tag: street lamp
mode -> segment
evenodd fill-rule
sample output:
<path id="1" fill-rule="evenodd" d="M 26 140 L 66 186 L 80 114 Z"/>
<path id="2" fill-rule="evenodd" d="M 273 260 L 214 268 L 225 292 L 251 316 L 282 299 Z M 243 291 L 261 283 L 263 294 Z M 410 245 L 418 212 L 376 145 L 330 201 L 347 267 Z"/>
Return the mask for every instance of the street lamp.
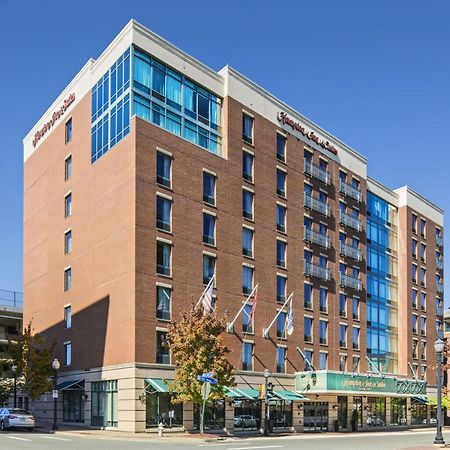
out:
<path id="1" fill-rule="evenodd" d="M 442 435 L 442 389 L 441 370 L 442 360 L 444 348 L 444 343 L 441 339 L 437 339 L 434 344 L 436 354 L 437 364 L 437 429 L 434 444 L 444 446 L 445 442 Z"/>
<path id="2" fill-rule="evenodd" d="M 14 408 L 17 408 L 17 367 L 16 365 L 12 365 L 11 368 L 12 374 L 13 372 L 14 382 Z"/>
<path id="3" fill-rule="evenodd" d="M 60 364 L 57 358 L 55 358 L 52 363 L 52 367 L 54 371 L 53 383 L 54 387 L 53 393 L 54 405 L 54 418 L 53 422 L 52 431 L 54 431 L 58 429 L 57 422 L 57 402 L 58 398 L 57 381 L 57 372 L 60 368 Z"/>
<path id="4" fill-rule="evenodd" d="M 270 375 L 270 371 L 266 368 L 264 371 L 265 385 L 265 410 L 264 431 L 264 436 L 268 436 L 269 434 L 269 419 L 270 415 L 269 408 L 268 385 L 268 379 Z"/>

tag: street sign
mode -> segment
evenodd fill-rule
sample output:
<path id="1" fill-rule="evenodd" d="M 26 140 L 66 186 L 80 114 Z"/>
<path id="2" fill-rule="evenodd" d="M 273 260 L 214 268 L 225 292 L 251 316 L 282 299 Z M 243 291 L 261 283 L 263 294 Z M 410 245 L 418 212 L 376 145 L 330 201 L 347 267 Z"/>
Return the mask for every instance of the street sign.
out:
<path id="1" fill-rule="evenodd" d="M 53 390 L 52 393 L 52 398 L 57 399 L 58 397 L 58 390 Z"/>
<path id="2" fill-rule="evenodd" d="M 201 391 L 202 395 L 202 399 L 205 401 L 207 400 L 210 394 L 211 390 L 211 384 L 207 382 L 205 382 L 202 386 Z"/>

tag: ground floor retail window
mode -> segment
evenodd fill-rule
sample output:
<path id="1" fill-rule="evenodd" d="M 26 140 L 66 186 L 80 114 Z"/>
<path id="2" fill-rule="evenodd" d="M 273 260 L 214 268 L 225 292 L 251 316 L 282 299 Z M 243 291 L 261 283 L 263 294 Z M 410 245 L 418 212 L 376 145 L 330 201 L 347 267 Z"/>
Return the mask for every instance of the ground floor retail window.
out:
<path id="1" fill-rule="evenodd" d="M 146 394 L 146 428 L 157 427 L 161 422 L 165 426 L 169 427 L 176 426 L 183 426 L 183 403 L 178 404 L 172 403 L 172 396 L 168 393 L 161 393 L 156 392 Z"/>
<path id="2" fill-rule="evenodd" d="M 417 401 L 413 398 L 412 400 L 411 398 L 411 425 L 418 425 L 427 424 L 427 405 L 422 402 Z"/>
<path id="3" fill-rule="evenodd" d="M 73 390 L 67 390 L 63 390 L 62 394 L 63 400 L 63 422 L 70 423 L 84 423 L 84 390 L 79 389 Z"/>
<path id="4" fill-rule="evenodd" d="M 118 404 L 117 406 L 118 392 L 118 385 L 117 380 L 108 380 L 110 381 L 93 382 L 91 385 L 91 425 L 103 427 L 108 426 L 113 427 L 117 427 L 118 421 L 117 416 Z"/>
<path id="5" fill-rule="evenodd" d="M 234 400 L 233 404 L 234 406 L 234 425 L 235 431 L 250 430 L 258 430 L 261 425 L 261 400 Z"/>
<path id="6" fill-rule="evenodd" d="M 407 424 L 407 398 L 391 398 L 391 425 L 396 426 L 403 426 Z"/>
<path id="7" fill-rule="evenodd" d="M 343 428 L 347 428 L 348 426 L 347 422 L 348 410 L 348 400 L 346 396 L 338 396 L 337 401 L 338 399 L 338 415 L 339 427 Z"/>
<path id="8" fill-rule="evenodd" d="M 293 401 L 277 400 L 271 400 L 269 403 L 269 407 L 270 419 L 274 429 L 279 428 L 285 428 L 292 427 L 293 419 Z"/>
<path id="9" fill-rule="evenodd" d="M 304 402 L 304 432 L 313 432 L 328 431 L 328 402 Z"/>
<path id="10" fill-rule="evenodd" d="M 353 398 L 353 407 L 352 420 L 356 420 L 356 426 L 362 428 L 363 426 L 362 405 L 362 397 L 360 396 L 356 396 L 354 397 Z"/>
<path id="11" fill-rule="evenodd" d="M 367 424 L 369 427 L 384 426 L 386 425 L 386 397 L 367 397 Z"/>
<path id="12" fill-rule="evenodd" d="M 219 430 L 225 428 L 225 400 L 216 400 L 211 402 L 207 402 L 205 406 L 204 425 L 204 430 Z M 200 404 L 194 404 L 194 425 L 195 429 L 200 429 L 200 416 L 202 405 Z"/>

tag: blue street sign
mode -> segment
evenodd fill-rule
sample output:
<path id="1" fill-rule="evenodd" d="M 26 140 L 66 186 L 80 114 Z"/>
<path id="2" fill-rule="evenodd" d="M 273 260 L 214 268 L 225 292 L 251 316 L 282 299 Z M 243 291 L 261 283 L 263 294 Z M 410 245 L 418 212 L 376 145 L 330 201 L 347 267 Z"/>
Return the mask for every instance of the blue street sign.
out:
<path id="1" fill-rule="evenodd" d="M 198 380 L 205 383 L 216 384 L 218 384 L 218 380 L 214 378 L 213 379 L 212 373 L 207 373 L 197 377 Z"/>

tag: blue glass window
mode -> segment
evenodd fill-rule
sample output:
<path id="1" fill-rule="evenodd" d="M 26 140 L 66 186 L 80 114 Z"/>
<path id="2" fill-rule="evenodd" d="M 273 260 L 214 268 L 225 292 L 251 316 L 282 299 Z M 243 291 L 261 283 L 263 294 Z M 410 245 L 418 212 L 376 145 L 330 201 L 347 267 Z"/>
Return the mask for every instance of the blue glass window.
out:
<path id="1" fill-rule="evenodd" d="M 320 321 L 319 325 L 320 337 L 320 344 L 326 344 L 327 342 L 327 329 L 328 325 L 327 321 L 321 320 Z"/>
<path id="2" fill-rule="evenodd" d="M 253 317 L 251 316 L 252 306 L 251 304 L 246 304 L 244 307 L 242 314 L 242 331 L 245 333 L 253 333 Z"/>
<path id="3" fill-rule="evenodd" d="M 305 283 L 304 286 L 304 307 L 310 309 L 312 309 L 312 285 Z"/>
<path id="4" fill-rule="evenodd" d="M 286 242 L 277 239 L 277 264 L 279 267 L 286 268 L 286 249 L 287 245 Z"/>
<path id="5" fill-rule="evenodd" d="M 359 349 L 359 332 L 360 332 L 359 328 L 355 327 L 353 327 L 352 339 L 353 349 Z"/>
<path id="6" fill-rule="evenodd" d="M 170 276 L 171 272 L 171 245 L 168 243 L 160 241 L 157 241 L 157 274 L 163 275 Z"/>
<path id="7" fill-rule="evenodd" d="M 286 348 L 284 347 L 277 347 L 276 360 L 276 372 L 279 373 L 285 373 L 286 369 Z"/>
<path id="8" fill-rule="evenodd" d="M 216 178 L 214 175 L 207 172 L 203 172 L 203 201 L 209 204 L 214 205 L 215 205 L 216 189 Z"/>
<path id="9" fill-rule="evenodd" d="M 72 137 L 72 118 L 70 118 L 65 124 L 65 143 L 67 143 L 71 141 Z"/>
<path id="10" fill-rule="evenodd" d="M 248 181 L 252 182 L 253 180 L 253 163 L 254 159 L 253 155 L 249 153 L 244 151 L 243 154 L 243 178 Z"/>
<path id="11" fill-rule="evenodd" d="M 346 296 L 344 293 L 340 293 L 339 296 L 339 315 L 342 317 L 346 317 Z"/>
<path id="12" fill-rule="evenodd" d="M 277 275 L 277 302 L 282 303 L 286 302 L 286 277 L 279 275 Z"/>
<path id="13" fill-rule="evenodd" d="M 158 196 L 157 197 L 157 205 L 156 224 L 157 228 L 167 231 L 171 231 L 171 208 L 172 202 L 168 199 Z"/>
<path id="14" fill-rule="evenodd" d="M 327 368 L 327 358 L 328 354 L 323 352 L 320 352 L 319 357 L 319 370 L 326 370 Z"/>
<path id="15" fill-rule="evenodd" d="M 251 229 L 244 227 L 243 226 L 242 243 L 242 251 L 244 256 L 253 257 L 253 243 L 254 231 Z"/>
<path id="16" fill-rule="evenodd" d="M 203 256 L 203 284 L 207 285 L 209 283 L 215 272 L 216 259 L 214 256 L 205 254 Z"/>
<path id="17" fill-rule="evenodd" d="M 70 193 L 65 196 L 65 216 L 66 218 L 71 216 L 72 212 L 72 194 Z"/>
<path id="18" fill-rule="evenodd" d="M 327 292 L 328 292 L 326 288 L 321 287 L 319 290 L 319 308 L 321 312 L 326 312 L 327 310 Z"/>
<path id="19" fill-rule="evenodd" d="M 309 317 L 304 317 L 304 341 L 309 343 L 312 342 L 312 327 L 313 319 Z"/>
<path id="20" fill-rule="evenodd" d="M 251 267 L 247 266 L 243 266 L 242 271 L 242 284 L 243 288 L 242 289 L 244 294 L 250 294 L 253 289 L 253 275 L 254 269 Z"/>
<path id="21" fill-rule="evenodd" d="M 215 245 L 215 235 L 216 217 L 210 214 L 204 212 L 203 217 L 203 242 L 210 245 Z"/>
<path id="22" fill-rule="evenodd" d="M 68 268 L 64 270 L 64 291 L 68 291 L 71 289 L 72 279 L 72 273 L 71 268 Z"/>
<path id="23" fill-rule="evenodd" d="M 282 232 L 286 232 L 286 207 L 285 207 L 281 205 L 277 204 L 276 209 L 276 224 L 277 230 Z"/>
<path id="24" fill-rule="evenodd" d="M 253 199 L 254 195 L 253 193 L 249 191 L 244 189 L 242 194 L 243 210 L 243 217 L 248 219 L 253 220 Z"/>
<path id="25" fill-rule="evenodd" d="M 253 144 L 253 129 L 254 119 L 250 116 L 247 114 L 243 113 L 243 140 L 249 144 Z"/>
<path id="26" fill-rule="evenodd" d="M 279 196 L 284 197 L 286 196 L 286 172 L 283 171 L 279 169 L 277 169 L 277 195 L 281 195 Z"/>
<path id="27" fill-rule="evenodd" d="M 312 366 L 313 364 L 313 351 L 309 350 L 304 350 L 304 370 L 306 371 L 310 371 L 314 368 Z"/>
<path id="28" fill-rule="evenodd" d="M 357 298 L 353 298 L 352 307 L 352 313 L 354 321 L 359 319 L 359 299 Z"/>
<path id="29" fill-rule="evenodd" d="M 157 180 L 156 180 L 158 184 L 168 187 L 171 187 L 171 166 L 172 158 L 168 155 L 161 152 L 157 152 L 157 175 L 156 173 Z"/>
<path id="30" fill-rule="evenodd" d="M 242 355 L 242 370 L 250 371 L 253 370 L 253 344 L 248 342 L 244 342 L 243 344 Z"/>
<path id="31" fill-rule="evenodd" d="M 286 332 L 285 334 L 286 324 L 286 318 L 287 314 L 284 312 L 280 312 L 277 318 L 276 323 L 276 334 L 278 338 L 286 338 Z"/>
<path id="32" fill-rule="evenodd" d="M 157 286 L 156 289 L 156 318 L 164 320 L 170 320 L 171 302 L 171 293 L 172 293 L 171 289 L 167 287 Z"/>
<path id="33" fill-rule="evenodd" d="M 343 324 L 340 324 L 339 327 L 339 346 L 342 347 L 346 347 L 347 345 L 346 340 L 347 330 L 347 326 Z"/>
<path id="34" fill-rule="evenodd" d="M 277 158 L 281 161 L 285 162 L 286 158 L 286 137 L 282 135 L 279 133 L 277 133 L 276 142 L 277 154 Z"/>

